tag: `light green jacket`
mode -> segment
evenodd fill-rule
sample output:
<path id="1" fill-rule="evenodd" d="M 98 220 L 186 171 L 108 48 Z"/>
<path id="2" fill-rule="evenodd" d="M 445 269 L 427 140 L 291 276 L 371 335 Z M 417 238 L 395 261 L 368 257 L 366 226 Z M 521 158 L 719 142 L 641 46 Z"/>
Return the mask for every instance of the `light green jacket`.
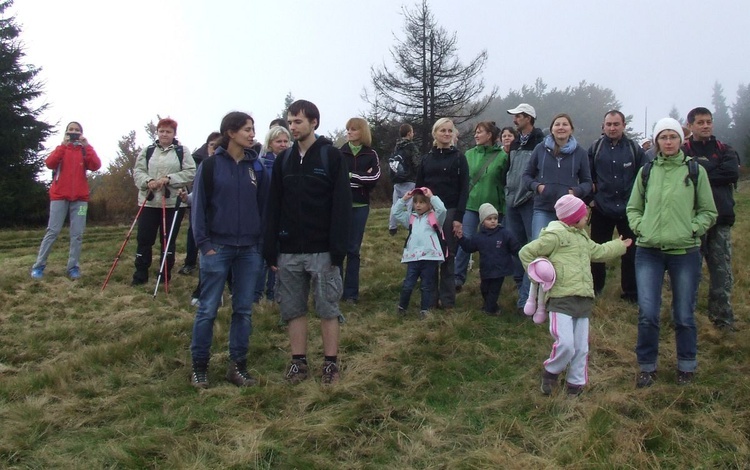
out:
<path id="1" fill-rule="evenodd" d="M 484 166 L 487 159 L 494 159 L 482 173 L 473 188 L 471 186 L 465 210 L 478 211 L 482 203 L 490 203 L 501 213 L 505 213 L 504 181 L 509 162 L 507 153 L 498 146 L 476 146 L 468 150 L 465 154 L 469 168 L 469 185 L 473 182 Z"/>
<path id="2" fill-rule="evenodd" d="M 549 223 L 547 227 L 541 231 L 539 237 L 526 245 L 520 250 L 519 256 L 526 270 L 534 258 L 545 257 L 553 264 L 556 274 L 556 279 L 552 289 L 547 293 L 547 298 L 558 298 L 572 296 L 577 296 L 594 298 L 593 280 L 590 266 L 590 262 L 603 262 L 622 256 L 627 249 L 621 240 L 613 240 L 602 244 L 598 244 L 591 240 L 586 231 L 569 226 L 559 221 L 554 221 Z"/>
<path id="3" fill-rule="evenodd" d="M 636 246 L 658 249 L 669 252 L 683 252 L 687 249 L 700 246 L 701 242 L 700 238 L 716 221 L 718 214 L 705 168 L 699 165 L 697 192 L 690 177 L 687 163 L 692 157 L 686 157 L 681 150 L 676 156 L 668 157 L 659 154 L 652 164 L 645 193 L 641 174 L 643 170 L 639 171 L 626 209 L 629 225 L 637 237 Z"/>

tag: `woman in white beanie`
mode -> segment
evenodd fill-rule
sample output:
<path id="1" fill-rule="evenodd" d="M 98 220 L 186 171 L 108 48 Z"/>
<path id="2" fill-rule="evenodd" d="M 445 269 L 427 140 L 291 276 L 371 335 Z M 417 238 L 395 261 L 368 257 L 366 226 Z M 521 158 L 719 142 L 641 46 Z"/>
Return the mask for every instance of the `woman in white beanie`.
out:
<path id="1" fill-rule="evenodd" d="M 636 351 L 640 371 L 636 383 L 637 388 L 652 386 L 657 376 L 657 369 L 662 291 L 664 272 L 669 272 L 672 294 L 672 313 L 676 339 L 677 359 L 676 382 L 681 385 L 691 383 L 696 369 L 697 335 L 694 314 L 701 269 L 700 238 L 716 221 L 717 213 L 707 175 L 702 166 L 683 154 L 681 148 L 684 138 L 682 126 L 673 118 L 663 118 L 656 123 L 654 131 L 655 159 L 639 171 L 627 207 L 629 225 L 637 237 L 635 267 L 638 292 L 639 318 Z"/>

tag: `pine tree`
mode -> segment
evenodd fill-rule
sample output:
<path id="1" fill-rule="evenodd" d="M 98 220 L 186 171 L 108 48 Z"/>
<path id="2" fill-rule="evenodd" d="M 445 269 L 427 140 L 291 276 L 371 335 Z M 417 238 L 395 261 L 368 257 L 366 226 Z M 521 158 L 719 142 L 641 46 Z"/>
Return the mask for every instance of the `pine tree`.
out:
<path id="1" fill-rule="evenodd" d="M 731 119 L 729 113 L 729 108 L 726 102 L 722 85 L 718 81 L 714 83 L 712 98 L 713 112 L 712 110 L 713 122 L 713 133 L 719 141 L 729 142 L 730 134 Z"/>
<path id="2" fill-rule="evenodd" d="M 44 105 L 36 108 L 32 108 L 32 102 L 42 95 L 42 84 L 36 78 L 40 69 L 22 62 L 25 55 L 19 38 L 21 30 L 16 24 L 13 16 L 6 16 L 6 11 L 12 4 L 11 0 L 0 1 L 0 124 L 0 189 L 0 225 L 7 226 L 20 224 L 45 222 L 46 218 L 47 197 L 45 185 L 37 180 L 40 172 L 44 166 L 44 159 L 40 153 L 44 150 L 42 143 L 50 134 L 53 127 L 39 119 L 45 109 Z"/>

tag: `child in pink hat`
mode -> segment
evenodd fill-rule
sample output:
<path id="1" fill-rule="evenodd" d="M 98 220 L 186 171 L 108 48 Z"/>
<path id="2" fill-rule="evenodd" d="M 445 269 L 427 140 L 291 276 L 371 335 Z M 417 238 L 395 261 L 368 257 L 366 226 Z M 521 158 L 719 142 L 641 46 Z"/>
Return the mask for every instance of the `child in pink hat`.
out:
<path id="1" fill-rule="evenodd" d="M 600 245 L 592 241 L 585 230 L 588 212 L 585 203 L 575 196 L 569 194 L 560 197 L 554 206 L 558 220 L 552 222 L 540 233 L 539 237 L 522 248 L 519 256 L 526 269 L 536 258 L 545 257 L 554 267 L 554 281 L 546 294 L 550 323 L 550 332 L 555 341 L 549 357 L 544 363 L 541 385 L 542 393 L 549 396 L 558 384 L 559 376 L 567 368 L 567 393 L 571 396 L 579 396 L 588 380 L 587 370 L 588 354 L 589 317 L 593 308 L 594 300 L 593 281 L 590 268 L 590 261 L 601 262 L 622 256 L 633 240 L 621 238 Z"/>

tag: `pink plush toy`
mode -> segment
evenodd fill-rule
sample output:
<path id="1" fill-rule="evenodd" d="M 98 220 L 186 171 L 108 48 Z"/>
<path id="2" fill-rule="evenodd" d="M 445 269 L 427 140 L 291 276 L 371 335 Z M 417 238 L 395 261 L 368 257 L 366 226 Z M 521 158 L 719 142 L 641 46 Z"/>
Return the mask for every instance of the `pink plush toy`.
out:
<path id="1" fill-rule="evenodd" d="M 531 282 L 529 295 L 526 303 L 524 307 L 524 313 L 529 316 L 533 316 L 533 321 L 538 324 L 545 322 L 547 318 L 547 313 L 545 307 L 545 293 L 549 291 L 555 283 L 556 273 L 553 265 L 548 259 L 541 257 L 532 261 L 529 265 L 527 270 Z"/>

